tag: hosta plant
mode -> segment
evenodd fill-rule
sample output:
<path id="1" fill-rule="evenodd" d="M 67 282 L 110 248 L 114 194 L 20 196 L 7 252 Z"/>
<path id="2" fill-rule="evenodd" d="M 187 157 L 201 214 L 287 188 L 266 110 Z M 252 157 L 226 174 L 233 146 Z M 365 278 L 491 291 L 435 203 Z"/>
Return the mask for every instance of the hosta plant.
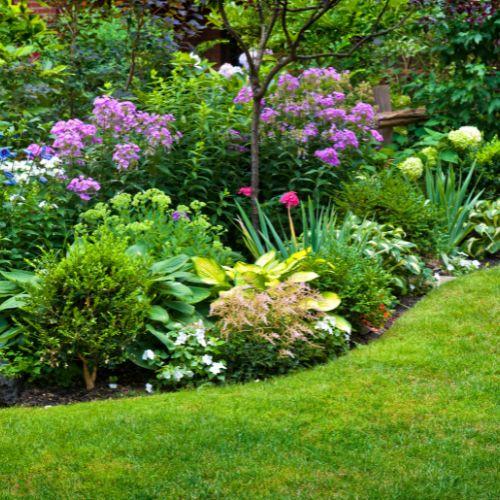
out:
<path id="1" fill-rule="evenodd" d="M 493 255 L 500 251 L 500 199 L 492 201 L 482 200 L 477 203 L 469 216 L 469 224 L 472 224 L 472 236 L 466 239 L 463 248 L 467 254 L 473 257 L 484 257 L 487 255 Z"/>

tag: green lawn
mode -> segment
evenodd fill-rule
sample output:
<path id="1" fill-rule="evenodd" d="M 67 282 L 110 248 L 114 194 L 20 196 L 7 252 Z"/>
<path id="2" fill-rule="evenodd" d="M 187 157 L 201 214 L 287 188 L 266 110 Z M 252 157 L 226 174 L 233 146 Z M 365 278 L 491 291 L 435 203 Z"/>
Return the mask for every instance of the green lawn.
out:
<path id="1" fill-rule="evenodd" d="M 495 357 L 499 319 L 500 269 L 478 272 L 437 289 L 400 320 L 384 338 L 326 366 L 266 382 L 130 399 L 42 409 L 0 409 L 0 498 L 73 499 L 158 498 L 254 498 L 495 499 L 500 497 L 498 470 L 498 395 L 495 379 Z"/>

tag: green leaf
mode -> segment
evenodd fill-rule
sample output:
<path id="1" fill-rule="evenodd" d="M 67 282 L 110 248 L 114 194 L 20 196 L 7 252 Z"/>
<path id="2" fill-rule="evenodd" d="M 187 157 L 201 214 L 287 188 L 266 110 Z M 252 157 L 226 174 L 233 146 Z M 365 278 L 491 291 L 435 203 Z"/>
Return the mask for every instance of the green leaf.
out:
<path id="1" fill-rule="evenodd" d="M 175 282 L 162 282 L 161 287 L 162 291 L 165 291 L 177 298 L 182 299 L 190 299 L 192 295 L 191 288 L 181 283 Z"/>
<path id="2" fill-rule="evenodd" d="M 160 322 L 165 324 L 169 322 L 170 318 L 170 317 L 167 311 L 162 307 L 157 305 L 153 305 L 150 309 L 148 313 L 148 316 L 151 320 Z"/>
<path id="3" fill-rule="evenodd" d="M 177 301 L 167 301 L 169 302 L 165 302 L 165 306 L 176 311 L 180 312 L 181 314 L 190 316 L 194 314 L 195 312 L 195 308 L 191 305 L 185 302 Z"/>
<path id="4" fill-rule="evenodd" d="M 30 296 L 27 294 L 19 294 L 10 298 L 3 302 L 0 306 L 0 311 L 20 308 L 26 305 L 26 301 L 22 299 L 28 298 Z"/>
<path id="5" fill-rule="evenodd" d="M 329 314 L 329 317 L 334 319 L 336 328 L 337 328 L 347 333 L 351 333 L 352 329 L 351 325 L 346 319 L 341 316 L 337 315 L 333 315 Z"/>
<path id="6" fill-rule="evenodd" d="M 183 268 L 185 264 L 189 261 L 189 257 L 184 255 L 180 255 L 168 259 L 163 261 L 157 262 L 152 265 L 151 270 L 154 274 L 170 274 L 175 272 Z"/>
<path id="7" fill-rule="evenodd" d="M 10 281 L 18 284 L 22 286 L 29 284 L 35 285 L 38 280 L 36 274 L 28 271 L 18 270 L 14 270 L 12 271 L 5 272 L 0 272 L 0 274 Z"/>

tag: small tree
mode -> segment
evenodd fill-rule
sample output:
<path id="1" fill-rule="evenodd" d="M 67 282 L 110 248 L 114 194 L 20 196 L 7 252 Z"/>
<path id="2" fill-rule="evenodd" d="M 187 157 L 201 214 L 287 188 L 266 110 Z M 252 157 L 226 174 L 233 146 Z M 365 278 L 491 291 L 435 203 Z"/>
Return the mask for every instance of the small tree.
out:
<path id="1" fill-rule="evenodd" d="M 251 153 L 251 181 L 253 206 L 252 215 L 255 226 L 258 219 L 256 200 L 259 194 L 260 156 L 260 129 L 262 102 L 273 80 L 279 72 L 291 63 L 330 57 L 339 58 L 348 57 L 367 42 L 392 31 L 402 25 L 411 15 L 411 10 L 390 27 L 381 28 L 384 17 L 390 6 L 390 0 L 384 1 L 376 18 L 367 33 L 352 39 L 350 46 L 341 52 L 330 52 L 309 54 L 302 50 L 307 32 L 312 29 L 325 14 L 340 6 L 344 0 L 320 0 L 305 2 L 297 2 L 297 0 L 254 0 L 243 3 L 240 7 L 253 10 L 258 24 L 258 35 L 255 41 L 256 46 L 252 46 L 233 25 L 228 14 L 228 7 L 234 7 L 234 0 L 214 0 L 213 7 L 220 18 L 221 24 L 236 41 L 247 58 L 249 78 L 249 82 L 252 92 Z M 271 36 L 280 30 L 284 33 L 285 43 L 281 54 L 272 66 L 264 72 L 263 61 L 266 54 Z M 304 15 L 302 24 L 297 26 L 297 17 Z M 291 20 L 294 16 L 294 31 L 290 30 Z"/>

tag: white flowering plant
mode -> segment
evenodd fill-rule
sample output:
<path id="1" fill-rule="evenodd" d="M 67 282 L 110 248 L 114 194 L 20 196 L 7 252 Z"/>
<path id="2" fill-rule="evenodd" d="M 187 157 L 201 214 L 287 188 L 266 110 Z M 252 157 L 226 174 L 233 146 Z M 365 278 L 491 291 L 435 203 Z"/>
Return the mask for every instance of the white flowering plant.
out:
<path id="1" fill-rule="evenodd" d="M 149 325 L 148 330 L 159 341 L 154 344 L 149 341 L 149 347 L 136 351 L 132 359 L 138 365 L 155 371 L 158 385 L 176 387 L 188 385 L 197 385 L 208 382 L 221 382 L 225 381 L 226 362 L 220 358 L 221 348 L 224 342 L 210 334 L 210 328 L 205 325 L 201 319 L 189 325 L 173 324 L 168 332 L 164 332 Z"/>

